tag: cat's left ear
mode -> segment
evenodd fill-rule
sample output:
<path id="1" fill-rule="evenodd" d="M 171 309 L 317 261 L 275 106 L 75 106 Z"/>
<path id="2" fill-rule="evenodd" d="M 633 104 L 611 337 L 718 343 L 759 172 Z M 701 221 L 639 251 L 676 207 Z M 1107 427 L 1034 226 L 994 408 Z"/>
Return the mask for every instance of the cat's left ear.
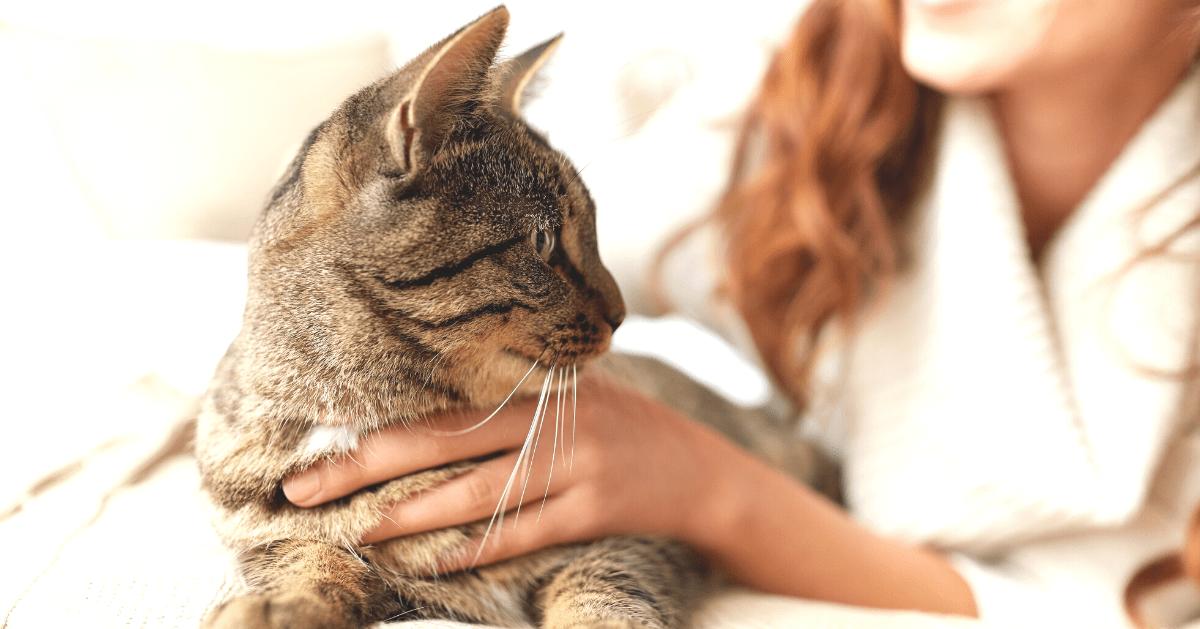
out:
<path id="1" fill-rule="evenodd" d="M 450 134 L 460 117 L 467 114 L 486 86 L 489 73 L 508 24 L 508 10 L 501 5 L 462 28 L 412 61 L 406 69 L 415 70 L 415 77 L 398 104 L 392 111 L 386 125 L 386 137 L 396 164 L 406 171 L 412 171 L 431 158 Z"/>
<path id="2" fill-rule="evenodd" d="M 514 117 L 520 116 L 523 99 L 528 95 L 535 76 L 557 47 L 564 35 L 560 34 L 531 48 L 523 53 L 500 64 L 500 79 L 499 86 L 501 110 Z"/>

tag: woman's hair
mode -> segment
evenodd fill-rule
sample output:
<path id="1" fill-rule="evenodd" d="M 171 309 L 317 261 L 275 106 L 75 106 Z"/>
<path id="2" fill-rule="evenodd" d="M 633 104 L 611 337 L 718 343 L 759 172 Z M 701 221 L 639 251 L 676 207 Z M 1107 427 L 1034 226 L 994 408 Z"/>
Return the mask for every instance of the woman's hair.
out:
<path id="1" fill-rule="evenodd" d="M 1123 595 L 1123 602 L 1126 613 L 1133 624 L 1140 629 L 1153 627 L 1142 615 L 1141 602 L 1150 594 L 1164 585 L 1180 580 L 1187 579 L 1200 586 L 1200 503 L 1194 507 L 1184 534 L 1185 543 L 1180 550 L 1166 553 L 1141 565 L 1127 580 Z M 1182 413 L 1200 414 L 1200 322 L 1198 327 L 1192 330 L 1191 350 L 1188 361 L 1177 368 L 1167 369 L 1135 364 L 1143 374 L 1154 377 L 1184 381 L 1186 385 Z M 1153 259 L 1168 259 L 1181 263 L 1200 264 L 1194 253 L 1179 253 L 1174 246 L 1186 236 L 1200 229 L 1200 210 L 1196 215 L 1158 242 L 1146 244 L 1138 254 L 1119 269 L 1117 280 L 1140 263 Z M 1200 176 L 1200 163 L 1197 163 L 1169 186 L 1151 198 L 1137 211 L 1143 219 L 1151 208 L 1189 182 Z"/>
<path id="2" fill-rule="evenodd" d="M 899 231 L 928 173 L 942 97 L 915 82 L 903 66 L 900 53 L 898 9 L 896 0 L 813 0 L 772 60 L 740 129 L 729 184 L 709 217 L 678 234 L 659 252 L 658 269 L 671 249 L 702 223 L 716 223 L 727 246 L 722 290 L 739 311 L 774 381 L 801 408 L 805 407 L 820 334 L 827 324 L 836 324 L 852 334 L 856 315 L 885 291 L 904 260 Z M 1187 550 L 1146 564 L 1127 585 L 1126 607 L 1135 623 L 1143 624 L 1136 610 L 1139 597 L 1162 581 L 1184 575 L 1200 581 L 1200 508 L 1191 523 Z M 1172 257 L 1171 246 L 1186 233 L 1200 229 L 1200 210 L 1195 219 L 1161 243 L 1150 243 L 1132 264 L 1160 256 Z M 1200 384 L 1200 369 L 1194 361 L 1175 374 L 1158 374 Z M 1200 167 L 1187 177 L 1200 176 Z M 1193 9 L 1200 23 L 1200 8 Z"/>
<path id="3" fill-rule="evenodd" d="M 774 380 L 800 406 L 804 406 L 819 333 L 827 322 L 849 326 L 869 296 L 885 288 L 901 260 L 895 233 L 924 178 L 941 98 L 931 90 L 918 85 L 901 64 L 896 6 L 892 0 L 855 1 L 815 0 L 797 23 L 789 39 L 773 58 L 740 129 L 733 169 L 725 191 L 710 218 L 721 228 L 728 250 L 722 288 L 738 309 Z"/>

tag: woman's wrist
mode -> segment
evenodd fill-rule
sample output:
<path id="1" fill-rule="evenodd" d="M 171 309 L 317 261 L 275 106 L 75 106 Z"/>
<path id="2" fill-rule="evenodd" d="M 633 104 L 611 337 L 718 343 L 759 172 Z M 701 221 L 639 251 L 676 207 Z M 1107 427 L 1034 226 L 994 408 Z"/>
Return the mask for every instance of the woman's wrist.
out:
<path id="1" fill-rule="evenodd" d="M 842 509 L 799 481 L 755 458 L 705 428 L 695 446 L 705 451 L 703 470 L 698 475 L 697 508 L 681 521 L 680 539 L 698 550 L 734 580 L 764 591 L 852 605 L 974 615 L 975 608 L 970 588 L 939 553 L 876 535 L 854 521 Z"/>
<path id="2" fill-rule="evenodd" d="M 779 473 L 706 427 L 700 427 L 695 436 L 697 449 L 705 453 L 704 462 L 696 476 L 695 508 L 683 514 L 678 538 L 708 555 L 722 556 L 732 551 L 748 522 L 770 506 L 763 498 L 768 492 L 766 485 L 775 485 L 768 476 Z"/>

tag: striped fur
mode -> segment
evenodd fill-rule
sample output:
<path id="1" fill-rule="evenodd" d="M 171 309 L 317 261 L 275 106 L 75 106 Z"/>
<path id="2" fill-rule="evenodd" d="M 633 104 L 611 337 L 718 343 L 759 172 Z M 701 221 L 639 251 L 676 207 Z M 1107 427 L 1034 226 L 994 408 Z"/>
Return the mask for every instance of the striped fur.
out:
<path id="1" fill-rule="evenodd" d="M 546 627 L 677 627 L 685 624 L 691 604 L 711 581 L 697 555 L 673 541 L 625 537 L 551 549 L 497 565 L 435 579 L 419 577 L 482 531 L 481 523 L 361 547 L 356 540 L 377 524 L 381 509 L 470 469 L 468 462 L 403 477 L 318 508 L 298 509 L 282 498 L 281 479 L 378 428 L 411 422 L 442 409 L 495 406 L 535 361 L 583 364 L 602 354 L 624 313 L 620 295 L 596 250 L 593 203 L 573 166 L 512 111 L 529 76 L 542 62 L 527 55 L 506 64 L 493 64 L 508 18 L 502 6 L 454 34 L 400 70 L 354 95 L 311 135 L 272 194 L 251 238 L 249 295 L 242 329 L 222 361 L 204 400 L 197 427 L 196 451 L 206 491 L 218 509 L 217 529 L 238 553 L 254 593 L 230 600 L 206 619 L 209 627 L 355 627 L 387 618 L 439 617 L 509 626 L 536 623 Z M 759 418 L 724 402 L 653 362 L 611 358 L 613 372 L 720 425 L 750 447 L 771 442 L 750 437 Z M 779 462 L 811 468 L 809 453 L 774 453 Z M 542 45 L 529 54 L 544 55 L 553 45 Z M 538 251 L 552 236 L 555 248 Z"/>

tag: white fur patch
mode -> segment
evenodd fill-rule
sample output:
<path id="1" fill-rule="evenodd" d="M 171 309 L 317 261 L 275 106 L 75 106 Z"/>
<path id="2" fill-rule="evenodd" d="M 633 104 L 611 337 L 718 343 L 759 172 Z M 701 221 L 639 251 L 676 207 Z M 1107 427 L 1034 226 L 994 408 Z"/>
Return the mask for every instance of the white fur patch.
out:
<path id="1" fill-rule="evenodd" d="M 311 427 L 306 441 L 305 450 L 306 455 L 316 455 L 341 454 L 355 449 L 358 444 L 359 434 L 355 429 L 345 426 L 331 426 L 320 424 Z"/>

